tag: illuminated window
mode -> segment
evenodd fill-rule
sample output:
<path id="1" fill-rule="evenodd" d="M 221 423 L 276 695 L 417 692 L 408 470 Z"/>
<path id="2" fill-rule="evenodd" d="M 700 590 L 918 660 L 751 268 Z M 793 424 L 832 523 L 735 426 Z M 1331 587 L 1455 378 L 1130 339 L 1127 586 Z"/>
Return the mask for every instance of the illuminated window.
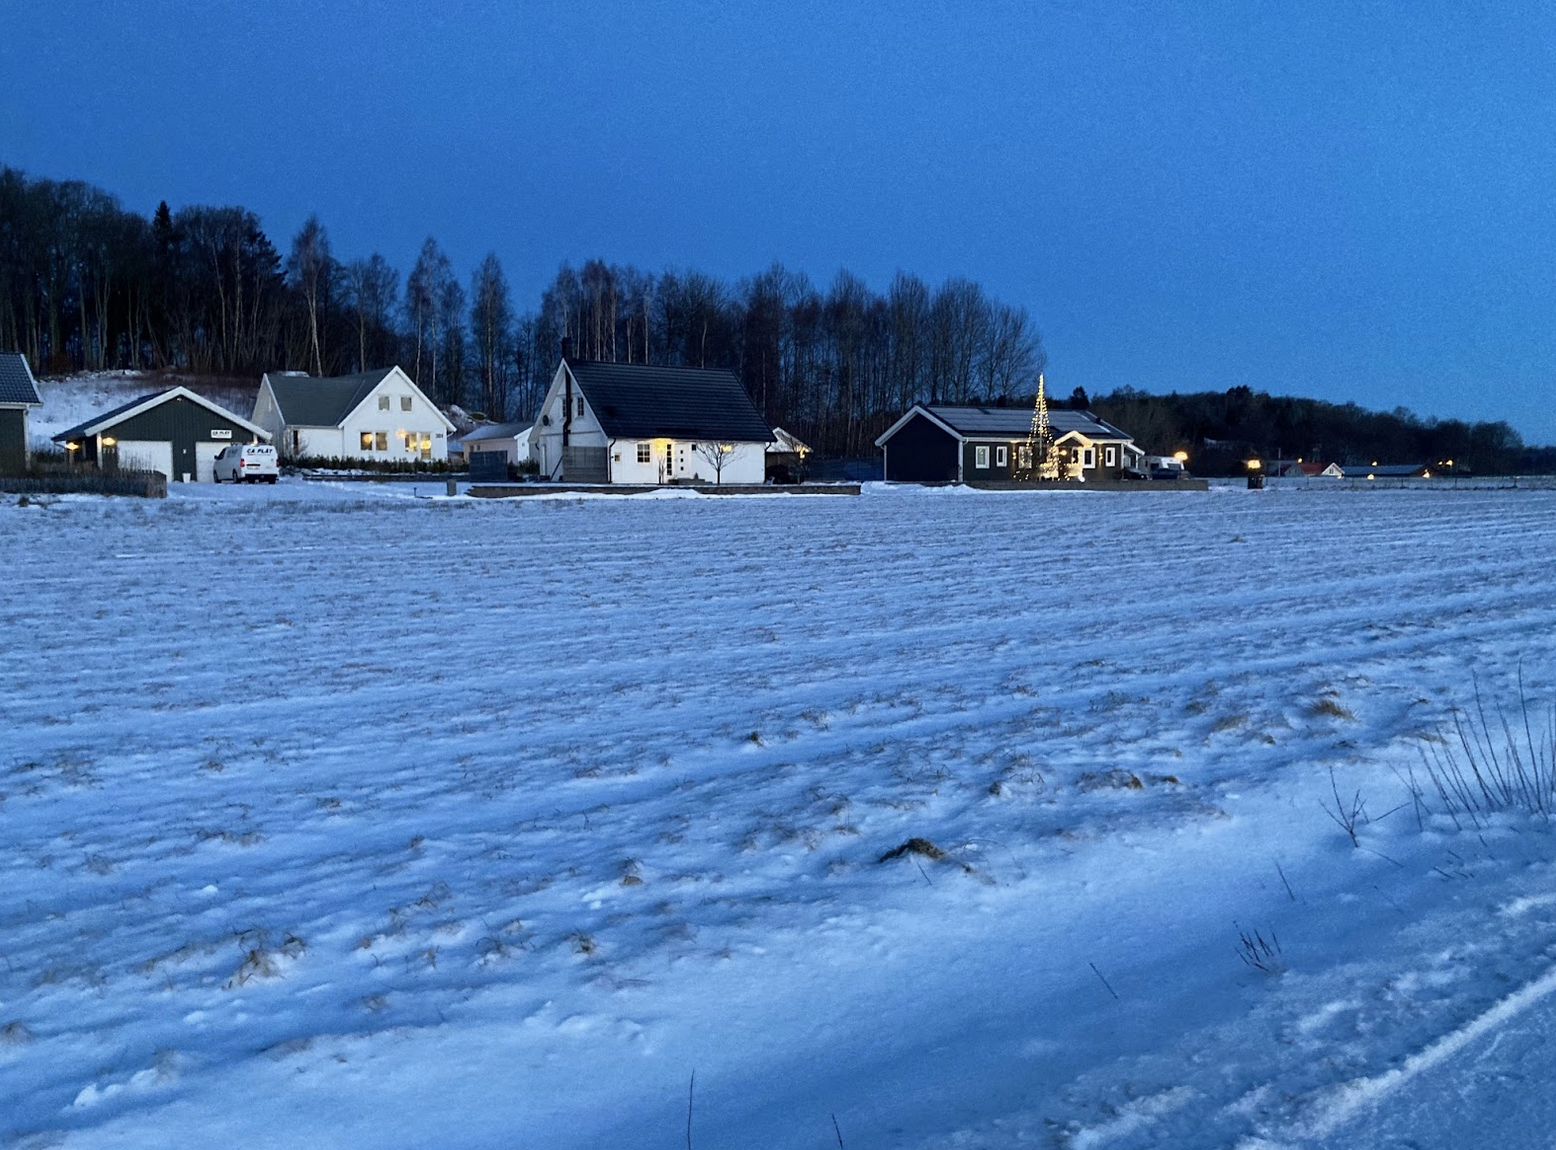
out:
<path id="1" fill-rule="evenodd" d="M 642 463 L 650 463 L 652 460 L 652 447 L 650 443 L 644 442 L 639 442 L 637 446 L 636 454 L 637 462 Z"/>
<path id="2" fill-rule="evenodd" d="M 387 431 L 378 431 L 374 433 L 374 446 L 377 451 L 388 451 L 388 435 Z"/>
<path id="3" fill-rule="evenodd" d="M 407 395 L 401 397 L 401 412 L 408 412 L 412 410 L 412 397 Z"/>
<path id="4" fill-rule="evenodd" d="M 1017 451 L 1018 467 L 1022 469 L 1029 469 L 1032 465 L 1032 455 L 1030 445 L 1023 444 L 1018 447 Z"/>
<path id="5" fill-rule="evenodd" d="M 364 431 L 360 435 L 360 450 L 369 451 L 373 449 L 374 443 L 373 433 Z"/>
<path id="6" fill-rule="evenodd" d="M 975 467 L 979 469 L 988 469 L 989 465 L 989 448 L 986 446 L 979 446 L 975 448 Z"/>
<path id="7" fill-rule="evenodd" d="M 996 448 L 995 455 L 996 466 L 1000 468 L 1006 467 L 1008 462 L 1008 448 L 1002 445 Z"/>
<path id="8" fill-rule="evenodd" d="M 381 395 L 377 397 L 378 410 L 382 411 L 386 411 L 390 410 L 390 397 L 386 395 Z"/>

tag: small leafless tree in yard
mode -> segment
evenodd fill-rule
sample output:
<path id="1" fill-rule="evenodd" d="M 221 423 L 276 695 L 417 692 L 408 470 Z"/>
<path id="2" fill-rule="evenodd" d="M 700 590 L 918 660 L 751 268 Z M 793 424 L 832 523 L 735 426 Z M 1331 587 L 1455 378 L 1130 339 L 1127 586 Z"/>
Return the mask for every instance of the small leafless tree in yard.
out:
<path id="1" fill-rule="evenodd" d="M 722 472 L 732 460 L 736 450 L 735 446 L 725 443 L 705 442 L 694 445 L 694 453 L 712 467 L 714 471 L 716 485 L 722 485 Z"/>

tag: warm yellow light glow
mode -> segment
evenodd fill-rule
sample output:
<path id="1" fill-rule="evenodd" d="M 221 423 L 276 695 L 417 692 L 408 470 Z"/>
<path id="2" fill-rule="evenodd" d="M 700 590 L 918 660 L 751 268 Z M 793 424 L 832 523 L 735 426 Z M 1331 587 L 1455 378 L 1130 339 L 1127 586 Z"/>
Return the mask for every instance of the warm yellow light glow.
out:
<path id="1" fill-rule="evenodd" d="M 1370 481 L 1375 480 L 1375 475 L 1370 474 L 1366 477 Z"/>
<path id="2" fill-rule="evenodd" d="M 118 441 L 113 437 L 103 437 L 101 442 L 105 446 L 114 446 Z"/>
<path id="3" fill-rule="evenodd" d="M 1379 466 L 1378 461 L 1375 460 L 1371 462 L 1373 467 Z"/>
<path id="4" fill-rule="evenodd" d="M 1173 457 L 1177 462 L 1186 463 L 1189 457 L 1187 451 L 1180 450 L 1173 453 Z"/>
<path id="5" fill-rule="evenodd" d="M 1454 465 L 1454 461 L 1451 459 L 1445 460 L 1445 466 L 1451 467 Z"/>
<path id="6" fill-rule="evenodd" d="M 1422 478 L 1431 478 L 1431 473 L 1429 470 L 1423 469 Z"/>
<path id="7" fill-rule="evenodd" d="M 75 451 L 79 450 L 81 446 L 80 443 L 70 442 L 65 445 L 68 452 L 69 451 Z"/>
<path id="8" fill-rule="evenodd" d="M 1247 460 L 1246 463 L 1248 470 L 1255 471 L 1262 469 L 1262 461 L 1256 458 Z"/>

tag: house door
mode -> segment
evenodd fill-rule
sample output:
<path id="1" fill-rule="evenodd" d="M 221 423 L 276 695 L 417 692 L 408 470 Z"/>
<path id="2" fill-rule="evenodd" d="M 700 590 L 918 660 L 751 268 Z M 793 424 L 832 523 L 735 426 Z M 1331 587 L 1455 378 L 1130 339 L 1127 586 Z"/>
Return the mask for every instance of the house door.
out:
<path id="1" fill-rule="evenodd" d="M 664 470 L 664 476 L 666 480 L 673 479 L 675 472 L 675 463 L 674 458 L 675 444 L 672 442 L 667 442 L 665 447 Z"/>

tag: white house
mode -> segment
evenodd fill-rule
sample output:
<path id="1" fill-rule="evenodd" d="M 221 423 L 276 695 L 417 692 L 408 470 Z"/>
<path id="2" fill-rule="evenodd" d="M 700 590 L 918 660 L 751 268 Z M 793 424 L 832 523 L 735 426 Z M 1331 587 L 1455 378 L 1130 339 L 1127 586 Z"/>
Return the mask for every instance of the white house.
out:
<path id="1" fill-rule="evenodd" d="M 531 452 L 543 477 L 573 482 L 650 484 L 676 482 L 763 484 L 766 450 L 774 435 L 736 377 L 727 371 L 576 360 L 564 354 L 532 428 Z"/>
<path id="2" fill-rule="evenodd" d="M 30 454 L 28 430 L 28 411 L 41 405 L 39 393 L 25 356 L 19 353 L 0 353 L 0 474 L 10 471 L 21 472 L 27 468 Z"/>
<path id="3" fill-rule="evenodd" d="M 398 462 L 446 460 L 448 435 L 456 428 L 398 366 L 345 376 L 325 378 L 290 372 L 271 372 L 262 378 L 251 421 L 271 432 L 283 457 L 307 457 Z"/>

